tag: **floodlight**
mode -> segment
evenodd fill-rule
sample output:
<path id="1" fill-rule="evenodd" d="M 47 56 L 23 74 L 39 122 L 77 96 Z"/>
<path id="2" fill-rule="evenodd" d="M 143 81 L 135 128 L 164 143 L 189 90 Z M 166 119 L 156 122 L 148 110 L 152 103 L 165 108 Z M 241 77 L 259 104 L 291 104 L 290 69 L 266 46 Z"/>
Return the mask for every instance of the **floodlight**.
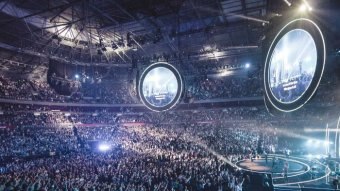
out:
<path id="1" fill-rule="evenodd" d="M 110 149 L 110 145 L 103 143 L 98 146 L 100 147 L 98 147 L 100 151 L 104 152 L 109 150 Z"/>

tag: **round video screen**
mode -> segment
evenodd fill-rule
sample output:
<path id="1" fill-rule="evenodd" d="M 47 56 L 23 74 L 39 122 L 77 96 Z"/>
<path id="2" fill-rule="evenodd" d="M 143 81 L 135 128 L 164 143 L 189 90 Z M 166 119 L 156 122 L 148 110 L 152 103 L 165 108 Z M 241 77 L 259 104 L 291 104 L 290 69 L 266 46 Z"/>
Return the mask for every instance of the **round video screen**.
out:
<path id="1" fill-rule="evenodd" d="M 298 99 L 306 92 L 312 81 L 316 69 L 317 59 L 317 52 L 316 45 L 311 35 L 306 31 L 302 29 L 294 29 L 285 34 L 276 45 L 272 54 L 271 61 L 270 59 L 269 74 L 270 90 L 274 96 L 279 102 L 286 103 L 292 103 Z"/>
<path id="2" fill-rule="evenodd" d="M 320 28 L 312 21 L 308 19 L 297 19 L 290 22 L 281 29 L 274 39 L 269 49 L 265 64 L 264 78 L 266 98 L 275 109 L 286 112 L 293 111 L 302 107 L 314 94 L 319 84 L 323 74 L 326 56 L 325 42 Z"/>
<path id="3" fill-rule="evenodd" d="M 167 63 L 163 62 L 158 62 L 150 66 L 143 72 L 139 81 L 139 91 L 140 97 L 143 103 L 150 109 L 156 111 L 164 111 L 169 109 L 175 105 L 179 101 L 182 91 L 182 80 L 178 71 L 171 65 Z"/>

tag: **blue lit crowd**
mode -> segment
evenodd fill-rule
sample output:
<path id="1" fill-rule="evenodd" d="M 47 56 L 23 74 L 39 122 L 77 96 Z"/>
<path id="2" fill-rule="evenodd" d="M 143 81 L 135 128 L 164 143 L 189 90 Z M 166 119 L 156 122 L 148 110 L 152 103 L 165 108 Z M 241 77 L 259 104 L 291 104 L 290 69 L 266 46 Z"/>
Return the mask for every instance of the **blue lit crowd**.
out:
<path id="1" fill-rule="evenodd" d="M 61 95 L 46 82 L 42 81 L 25 79 L 15 80 L 0 75 L 0 98 L 6 98 L 22 100 L 48 101 L 59 102 L 99 103 L 116 104 L 124 104 L 139 103 L 136 92 L 131 84 L 125 83 L 113 84 L 112 82 L 103 80 L 101 83 L 79 83 L 79 87 L 75 88 L 69 88 L 73 90 L 70 95 Z M 262 95 L 262 89 L 258 80 L 244 79 L 235 79 L 231 80 L 225 79 L 211 79 L 200 78 L 193 80 L 191 79 L 186 81 L 187 89 L 187 95 L 197 100 L 218 99 L 224 99 L 244 97 L 254 97 Z M 70 80 L 68 81 L 58 82 L 61 86 L 74 87 L 76 82 Z"/>
<path id="2" fill-rule="evenodd" d="M 176 118 L 180 124 L 162 124 L 160 115 L 148 114 L 152 116 L 137 117 L 130 115 L 117 117 L 116 115 L 108 113 L 104 115 L 93 116 L 77 113 L 73 113 L 69 116 L 53 113 L 42 113 L 38 115 L 26 112 L 2 115 L 0 126 L 8 125 L 0 130 L 0 153 L 1 161 L 0 190 L 119 190 L 123 191 L 144 190 L 173 190 L 184 191 L 197 190 L 202 191 L 209 190 L 228 191 L 241 190 L 246 180 L 242 173 L 230 165 L 230 161 L 237 161 L 249 156 L 249 153 L 256 152 L 257 143 L 260 139 L 264 141 L 265 149 L 269 151 L 269 145 L 277 146 L 277 140 L 270 130 L 265 136 L 261 131 L 262 127 L 254 127 L 250 130 L 244 125 L 236 123 L 201 123 L 183 124 L 180 119 L 183 113 L 173 114 L 168 113 L 168 118 Z M 110 146 L 109 150 L 105 152 L 99 151 L 97 146 L 92 146 L 92 142 L 104 142 Z M 204 119 L 209 120 L 218 116 L 208 116 Z M 132 122 L 140 122 L 130 125 L 123 125 Z M 198 115 L 204 117 L 204 113 Z"/>

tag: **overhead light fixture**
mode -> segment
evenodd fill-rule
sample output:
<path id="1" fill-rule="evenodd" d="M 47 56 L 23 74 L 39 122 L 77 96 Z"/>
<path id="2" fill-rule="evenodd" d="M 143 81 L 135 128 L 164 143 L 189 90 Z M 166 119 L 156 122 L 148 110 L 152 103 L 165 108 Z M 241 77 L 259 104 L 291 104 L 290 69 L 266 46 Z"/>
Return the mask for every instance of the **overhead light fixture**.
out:
<path id="1" fill-rule="evenodd" d="M 122 38 L 118 40 L 117 45 L 117 46 L 122 47 L 124 47 L 125 46 L 123 38 Z"/>
<path id="2" fill-rule="evenodd" d="M 60 43 L 62 40 L 62 38 L 61 38 L 56 34 L 52 36 L 52 41 L 57 44 L 61 44 Z"/>
<path id="3" fill-rule="evenodd" d="M 112 49 L 115 50 L 119 48 L 116 43 L 112 42 Z"/>
<path id="4" fill-rule="evenodd" d="M 302 4 L 299 9 L 301 13 L 302 12 L 304 12 L 308 9 L 307 8 L 306 4 Z"/>
<path id="5" fill-rule="evenodd" d="M 289 6 L 291 6 L 291 3 L 287 0 L 282 0 Z"/>
<path id="6" fill-rule="evenodd" d="M 127 41 L 127 46 L 129 47 L 133 46 L 133 42 L 132 38 L 131 34 L 132 35 L 130 32 L 128 32 L 126 37 Z"/>
<path id="7" fill-rule="evenodd" d="M 300 5 L 299 10 L 300 12 L 304 12 L 309 11 L 309 12 L 313 10 L 313 9 L 305 0 L 304 3 Z"/>

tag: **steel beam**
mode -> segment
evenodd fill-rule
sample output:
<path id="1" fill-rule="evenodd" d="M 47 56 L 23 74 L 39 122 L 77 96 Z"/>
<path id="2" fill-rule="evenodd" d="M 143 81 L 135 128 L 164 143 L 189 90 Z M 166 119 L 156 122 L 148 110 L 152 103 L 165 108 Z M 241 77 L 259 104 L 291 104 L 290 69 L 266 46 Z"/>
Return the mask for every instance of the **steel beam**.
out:
<path id="1" fill-rule="evenodd" d="M 119 22 L 107 14 L 102 12 L 101 10 L 91 4 L 89 4 L 89 7 L 93 10 L 98 13 L 102 16 L 108 19 L 112 22 L 116 24 L 117 26 L 119 23 Z"/>
<path id="2" fill-rule="evenodd" d="M 11 0 L 7 0 L 0 9 L 1 12 L 2 10 L 3 9 L 4 9 L 10 1 Z"/>
<path id="3" fill-rule="evenodd" d="M 73 4 L 82 0 L 76 0 L 70 3 L 57 6 L 42 10 L 25 16 L 21 17 L 19 17 L 9 20 L 3 22 L 2 26 L 4 26 L 11 23 L 12 22 L 17 21 L 15 20 L 20 20 L 28 18 L 34 16 L 39 15 L 43 13 L 58 9 L 63 8 L 66 6 L 69 6 L 69 4 Z"/>

